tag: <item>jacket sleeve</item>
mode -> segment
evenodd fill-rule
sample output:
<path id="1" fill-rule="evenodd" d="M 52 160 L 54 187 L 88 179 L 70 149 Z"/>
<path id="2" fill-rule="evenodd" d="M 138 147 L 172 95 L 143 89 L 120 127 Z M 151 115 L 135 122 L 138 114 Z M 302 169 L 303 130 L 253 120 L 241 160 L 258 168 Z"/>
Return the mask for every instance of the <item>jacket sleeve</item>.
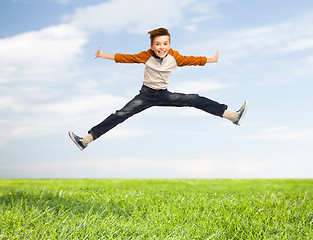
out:
<path id="1" fill-rule="evenodd" d="M 137 54 L 128 54 L 116 53 L 115 56 L 115 62 L 118 63 L 145 63 L 152 55 L 152 51 L 150 50 L 146 51 L 144 51 Z"/>
<path id="2" fill-rule="evenodd" d="M 192 65 L 197 66 L 203 66 L 206 64 L 207 60 L 207 58 L 203 56 L 184 56 L 179 54 L 179 52 L 171 49 L 170 52 L 171 55 L 176 59 L 177 65 L 181 67 L 184 66 L 188 66 Z"/>

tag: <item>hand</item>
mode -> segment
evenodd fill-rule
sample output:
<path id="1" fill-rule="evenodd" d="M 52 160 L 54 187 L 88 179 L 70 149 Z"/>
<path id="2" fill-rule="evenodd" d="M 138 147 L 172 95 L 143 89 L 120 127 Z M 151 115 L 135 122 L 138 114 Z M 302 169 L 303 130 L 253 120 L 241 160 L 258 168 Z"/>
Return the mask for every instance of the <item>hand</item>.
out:
<path id="1" fill-rule="evenodd" d="M 214 58 L 216 63 L 218 62 L 219 51 L 217 49 L 217 51 Z"/>
<path id="2" fill-rule="evenodd" d="M 103 56 L 101 55 L 103 54 L 101 46 L 100 45 L 99 50 L 98 49 L 95 55 L 95 59 Z"/>
<path id="3" fill-rule="evenodd" d="M 219 55 L 218 54 L 219 52 L 218 49 L 215 55 L 215 57 L 211 58 L 207 58 L 207 63 L 217 63 L 218 61 L 218 57 Z"/>

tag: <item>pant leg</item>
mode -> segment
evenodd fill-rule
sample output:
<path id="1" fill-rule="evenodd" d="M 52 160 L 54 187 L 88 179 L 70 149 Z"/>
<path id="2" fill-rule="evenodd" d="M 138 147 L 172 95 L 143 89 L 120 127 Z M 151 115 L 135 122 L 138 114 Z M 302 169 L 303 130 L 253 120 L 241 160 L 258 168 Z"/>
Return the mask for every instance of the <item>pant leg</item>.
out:
<path id="1" fill-rule="evenodd" d="M 141 93 L 136 96 L 121 109 L 117 111 L 109 116 L 99 124 L 95 126 L 88 132 L 92 135 L 94 139 L 96 139 L 127 119 L 135 114 L 136 114 L 152 106 L 153 106 L 153 102 L 149 101 L 144 95 L 142 91 L 139 92 Z"/>
<path id="2" fill-rule="evenodd" d="M 189 94 L 177 93 L 173 93 L 167 90 L 163 92 L 165 93 L 160 94 L 158 105 L 161 106 L 167 106 L 186 107 L 184 106 L 193 107 L 202 110 L 213 115 L 222 117 L 222 116 L 224 112 L 227 108 L 228 106 L 224 104 L 221 104 L 217 102 L 202 96 L 200 96 L 197 94 Z"/>

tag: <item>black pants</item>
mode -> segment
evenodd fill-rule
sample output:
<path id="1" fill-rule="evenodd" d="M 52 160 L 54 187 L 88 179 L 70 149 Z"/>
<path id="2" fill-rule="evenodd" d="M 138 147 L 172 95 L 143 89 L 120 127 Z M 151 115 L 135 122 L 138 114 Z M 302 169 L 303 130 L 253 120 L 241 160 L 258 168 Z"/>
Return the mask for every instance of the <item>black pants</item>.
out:
<path id="1" fill-rule="evenodd" d="M 204 97 L 200 96 L 197 94 L 191 94 L 173 93 L 167 90 L 155 90 L 150 88 L 143 85 L 141 89 L 139 94 L 136 96 L 121 109 L 112 114 L 99 124 L 92 128 L 89 132 L 93 137 L 95 139 L 96 139 L 130 117 L 144 110 L 153 106 L 163 106 L 186 107 L 184 106 L 193 107 L 199 109 L 211 114 L 222 117 L 223 113 L 227 109 L 227 105 L 221 104 Z"/>

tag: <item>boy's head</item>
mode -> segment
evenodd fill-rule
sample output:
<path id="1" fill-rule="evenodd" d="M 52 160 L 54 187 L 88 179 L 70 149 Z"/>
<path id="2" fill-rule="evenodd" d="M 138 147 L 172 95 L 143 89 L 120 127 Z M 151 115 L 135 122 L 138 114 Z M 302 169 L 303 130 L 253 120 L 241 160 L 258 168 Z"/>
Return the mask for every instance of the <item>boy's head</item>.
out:
<path id="1" fill-rule="evenodd" d="M 170 35 L 167 29 L 163 28 L 159 28 L 148 32 L 149 35 L 150 33 L 151 45 L 151 50 L 154 51 L 155 55 L 162 59 L 167 55 L 170 48 Z"/>
<path id="2" fill-rule="evenodd" d="M 155 29 L 151 31 L 148 32 L 148 34 L 150 34 L 151 45 L 153 45 L 153 42 L 156 37 L 161 36 L 169 36 L 170 39 L 170 34 L 167 29 L 163 28 L 158 28 L 156 29 Z"/>

